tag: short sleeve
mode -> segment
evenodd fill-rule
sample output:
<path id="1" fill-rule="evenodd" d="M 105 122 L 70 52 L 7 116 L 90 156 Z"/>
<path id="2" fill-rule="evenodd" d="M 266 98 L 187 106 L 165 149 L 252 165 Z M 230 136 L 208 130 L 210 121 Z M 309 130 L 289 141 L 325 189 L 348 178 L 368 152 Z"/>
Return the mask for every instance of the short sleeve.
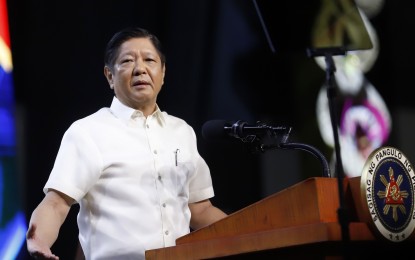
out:
<path id="1" fill-rule="evenodd" d="M 86 194 L 92 185 L 96 182 L 100 175 L 102 170 L 102 157 L 96 145 L 90 137 L 88 132 L 81 127 L 83 126 L 74 122 L 68 129 L 63 136 L 59 150 L 52 170 L 48 180 L 44 187 L 43 191 L 46 193 L 48 189 L 52 188 L 61 192 L 69 196 L 78 201 Z"/>

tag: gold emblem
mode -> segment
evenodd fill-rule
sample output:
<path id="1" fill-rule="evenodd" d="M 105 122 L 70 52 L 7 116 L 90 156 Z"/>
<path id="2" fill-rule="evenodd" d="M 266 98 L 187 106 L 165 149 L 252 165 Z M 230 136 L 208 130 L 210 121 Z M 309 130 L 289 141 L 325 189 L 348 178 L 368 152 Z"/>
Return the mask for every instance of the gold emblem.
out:
<path id="1" fill-rule="evenodd" d="M 383 208 L 383 214 L 385 215 L 389 214 L 390 209 L 392 208 L 392 212 L 393 220 L 398 221 L 398 217 L 397 210 L 398 208 L 402 214 L 406 215 L 406 210 L 404 206 L 404 202 L 403 199 L 408 197 L 408 192 L 405 190 L 401 191 L 399 187 L 403 180 L 402 175 L 399 175 L 396 181 L 395 181 L 393 168 L 389 167 L 389 183 L 384 175 L 380 175 L 380 180 L 385 186 L 385 191 L 378 191 L 377 196 L 385 199 L 385 204 Z"/>

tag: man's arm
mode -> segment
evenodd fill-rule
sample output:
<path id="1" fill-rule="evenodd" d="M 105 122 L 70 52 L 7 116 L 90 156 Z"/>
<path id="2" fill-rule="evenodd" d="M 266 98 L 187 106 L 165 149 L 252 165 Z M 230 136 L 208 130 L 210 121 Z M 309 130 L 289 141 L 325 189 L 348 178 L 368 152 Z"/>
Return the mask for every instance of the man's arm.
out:
<path id="1" fill-rule="evenodd" d="M 65 220 L 69 212 L 71 206 L 74 202 L 74 200 L 68 196 L 55 190 L 49 190 L 41 202 L 32 213 L 26 237 L 27 247 L 29 254 L 37 259 L 60 259 L 51 252 L 50 248 L 56 240 L 61 226 Z"/>
<path id="2" fill-rule="evenodd" d="M 207 200 L 209 199 L 198 202 L 189 204 L 189 208 L 191 212 L 191 217 L 190 224 L 191 228 L 195 230 L 204 227 L 221 219 L 227 216 L 227 214 L 223 212 L 223 211 L 216 207 L 211 204 L 210 200 Z"/>

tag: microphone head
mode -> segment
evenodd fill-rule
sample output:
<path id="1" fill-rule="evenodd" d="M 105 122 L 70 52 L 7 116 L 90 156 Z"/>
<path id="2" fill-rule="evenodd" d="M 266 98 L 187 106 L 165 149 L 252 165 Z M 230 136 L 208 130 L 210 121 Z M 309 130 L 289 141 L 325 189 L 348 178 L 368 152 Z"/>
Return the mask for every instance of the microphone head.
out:
<path id="1" fill-rule="evenodd" d="M 226 131 L 225 132 L 225 127 L 229 127 L 231 125 L 225 120 L 212 120 L 204 123 L 202 127 L 202 135 L 204 139 L 209 140 L 214 140 L 225 139 L 229 137 Z"/>

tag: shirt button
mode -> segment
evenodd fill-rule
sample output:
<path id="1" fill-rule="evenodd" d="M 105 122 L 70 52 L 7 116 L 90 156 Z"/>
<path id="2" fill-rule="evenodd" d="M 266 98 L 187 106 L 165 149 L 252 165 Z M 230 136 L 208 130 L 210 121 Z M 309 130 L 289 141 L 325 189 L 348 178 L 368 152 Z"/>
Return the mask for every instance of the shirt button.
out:
<path id="1" fill-rule="evenodd" d="M 150 125 L 146 124 L 146 127 L 149 128 L 149 126 Z"/>
<path id="2" fill-rule="evenodd" d="M 153 153 L 156 154 L 157 154 L 157 150 L 154 150 Z"/>
<path id="3" fill-rule="evenodd" d="M 166 207 L 166 204 L 164 203 L 161 205 L 164 207 Z"/>
<path id="4" fill-rule="evenodd" d="M 158 178 L 160 180 L 163 178 L 159 175 Z"/>
<path id="5" fill-rule="evenodd" d="M 169 231 L 165 231 L 165 235 L 168 235 L 169 233 Z"/>

